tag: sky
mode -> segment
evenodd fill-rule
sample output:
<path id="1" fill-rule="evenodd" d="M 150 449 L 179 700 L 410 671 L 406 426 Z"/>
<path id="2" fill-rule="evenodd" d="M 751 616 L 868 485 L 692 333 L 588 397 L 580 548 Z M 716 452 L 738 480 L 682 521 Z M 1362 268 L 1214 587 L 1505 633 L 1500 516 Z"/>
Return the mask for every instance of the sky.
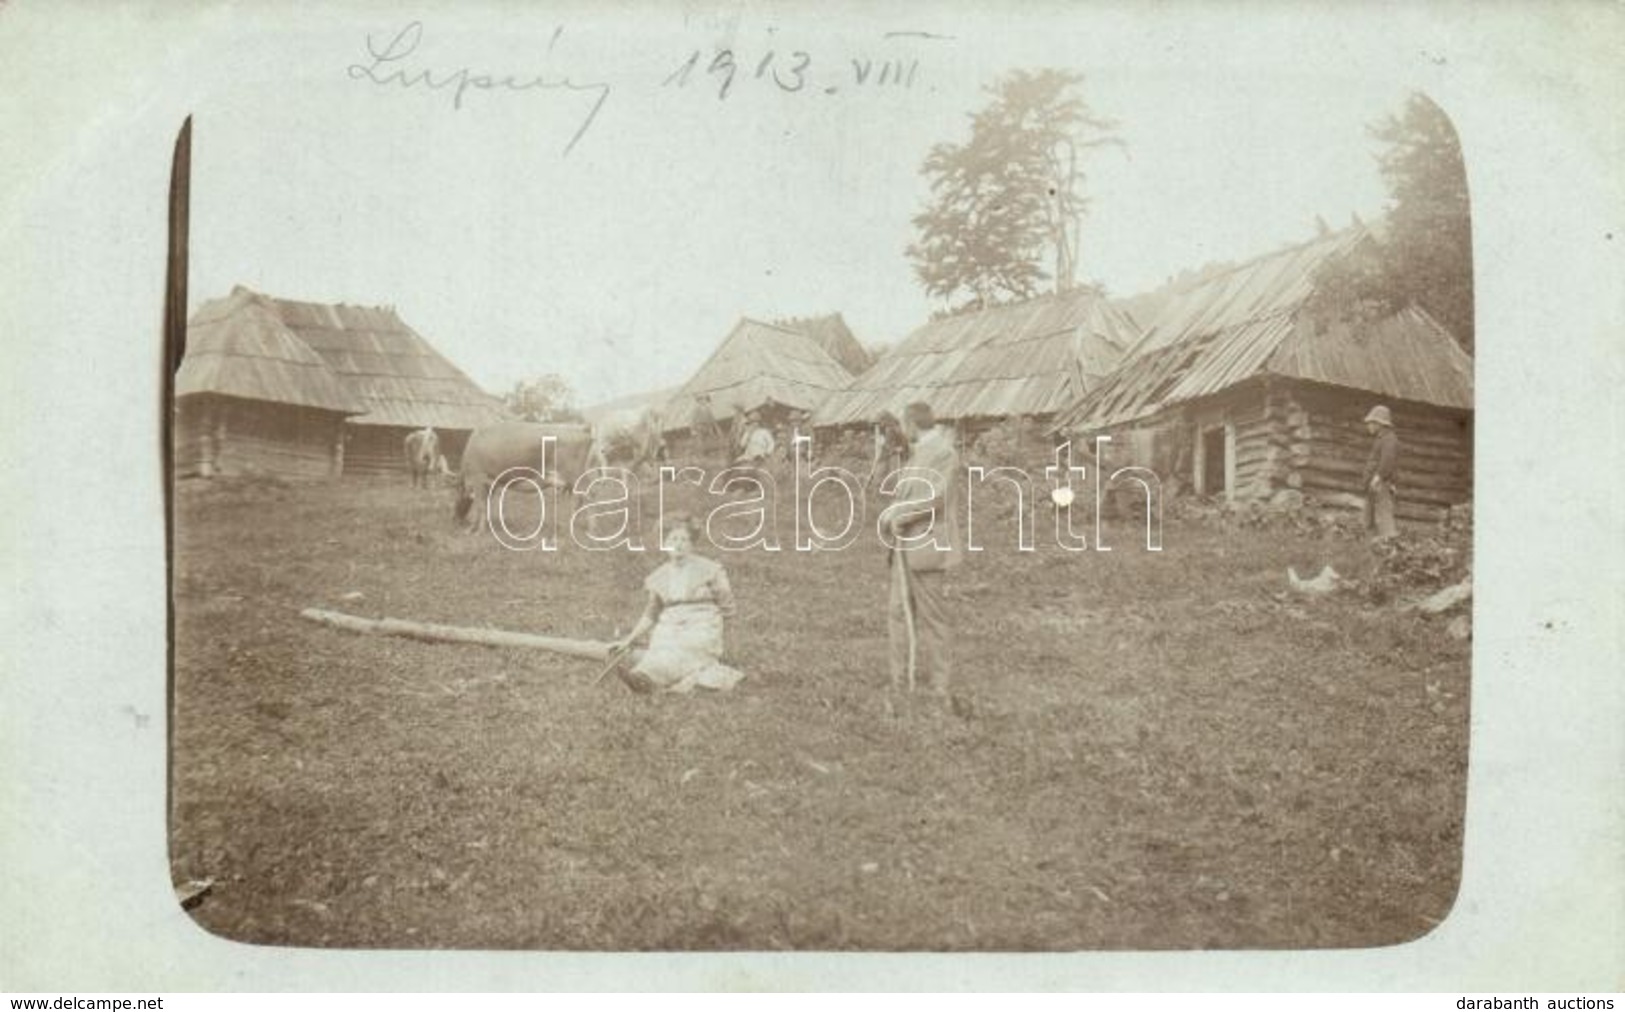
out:
<path id="1" fill-rule="evenodd" d="M 1248 257 L 1313 236 L 1317 215 L 1335 225 L 1379 214 L 1386 200 L 1366 126 L 1401 107 L 1405 82 L 1345 65 L 1337 77 L 1304 70 L 1301 58 L 1273 63 L 1237 23 L 1151 16 L 1126 25 L 1105 7 L 995 20 L 973 14 L 877 15 L 836 7 L 826 16 L 692 5 L 660 12 L 630 5 L 609 16 L 576 9 L 490 8 L 491 17 L 350 12 L 263 24 L 221 23 L 199 58 L 194 109 L 191 306 L 244 286 L 288 299 L 395 306 L 402 318 L 487 390 L 502 392 L 519 379 L 560 372 L 586 403 L 683 382 L 742 315 L 771 319 L 840 311 L 861 341 L 895 343 L 933 311 L 903 254 L 927 192 L 918 167 L 933 143 L 962 140 L 987 83 L 1013 68 L 1062 67 L 1085 75 L 1081 93 L 1096 113 L 1117 120 L 1126 148 L 1099 151 L 1087 167 L 1091 210 L 1081 234 L 1082 275 L 1122 297 L 1149 290 L 1186 267 Z M 549 87 L 457 88 L 461 71 Z M 726 47 L 737 69 L 724 97 L 715 52 Z M 1291 23 L 1262 26 L 1273 47 L 1291 39 Z M 879 84 L 889 60 L 913 77 Z"/>

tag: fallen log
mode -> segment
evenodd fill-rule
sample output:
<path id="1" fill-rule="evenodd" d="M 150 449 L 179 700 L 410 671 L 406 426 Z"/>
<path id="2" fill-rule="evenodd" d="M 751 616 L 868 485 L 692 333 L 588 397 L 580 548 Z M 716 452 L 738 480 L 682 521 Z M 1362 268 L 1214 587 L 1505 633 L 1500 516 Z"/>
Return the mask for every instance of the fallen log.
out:
<path id="1" fill-rule="evenodd" d="M 302 618 L 337 629 L 363 634 L 390 635 L 430 642 L 462 643 L 501 647 L 513 647 L 542 650 L 563 655 L 607 662 L 613 649 L 611 644 L 599 642 L 506 631 L 415 622 L 391 618 L 374 620 L 322 609 L 310 608 L 299 612 Z"/>

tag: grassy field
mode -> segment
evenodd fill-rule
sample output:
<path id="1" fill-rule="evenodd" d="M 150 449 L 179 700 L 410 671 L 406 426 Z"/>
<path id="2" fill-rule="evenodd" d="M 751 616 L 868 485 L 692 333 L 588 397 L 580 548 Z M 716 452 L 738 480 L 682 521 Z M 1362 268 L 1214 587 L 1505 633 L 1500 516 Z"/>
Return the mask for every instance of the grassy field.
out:
<path id="1" fill-rule="evenodd" d="M 1005 550 L 1009 532 L 988 528 L 987 549 L 953 575 L 960 688 L 975 706 L 972 716 L 886 712 L 885 553 L 871 537 L 842 553 L 710 553 L 727 563 L 742 609 L 730 632 L 733 662 L 751 677 L 733 694 L 637 697 L 613 679 L 592 686 L 596 664 L 547 654 L 346 635 L 298 619 L 302 607 L 601 639 L 631 626 L 653 553 L 516 553 L 451 528 L 448 492 L 361 485 L 290 487 L 252 482 L 183 489 L 177 496 L 173 876 L 216 882 L 193 916 L 211 932 L 242 941 L 310 946 L 595 949 L 1039 950 L 1376 946 L 1418 938 L 1448 915 L 1458 883 L 1467 752 L 1469 647 L 1432 621 L 1348 594 L 1287 598 L 1285 566 L 1359 573 L 1370 561 L 1360 543 L 1169 521 L 1162 553 L 1138 550 L 1132 527 L 1113 528 L 1110 553 Z"/>

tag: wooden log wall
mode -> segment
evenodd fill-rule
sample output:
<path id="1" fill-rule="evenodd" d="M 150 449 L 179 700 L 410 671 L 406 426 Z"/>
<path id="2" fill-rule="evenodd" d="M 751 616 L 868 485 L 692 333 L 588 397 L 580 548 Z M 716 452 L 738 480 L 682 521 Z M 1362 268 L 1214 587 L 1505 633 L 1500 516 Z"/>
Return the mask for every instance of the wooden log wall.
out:
<path id="1" fill-rule="evenodd" d="M 278 404 L 206 395 L 188 398 L 178 406 L 174 453 L 176 477 L 263 474 L 292 479 L 324 479 L 337 475 L 339 463 L 336 454 L 342 415 Z"/>
<path id="2" fill-rule="evenodd" d="M 1229 405 L 1226 415 L 1234 430 L 1235 448 L 1234 496 L 1238 499 L 1266 498 L 1275 491 L 1283 469 L 1278 434 L 1284 425 L 1280 409 L 1257 387 L 1249 389 Z"/>
<path id="3" fill-rule="evenodd" d="M 1235 442 L 1234 499 L 1239 502 L 1266 500 L 1288 488 L 1331 502 L 1363 500 L 1362 477 L 1372 442 L 1362 419 L 1378 397 L 1303 383 L 1279 382 L 1244 384 L 1217 398 L 1186 405 L 1112 430 L 1106 454 L 1112 469 L 1130 463 L 1152 468 L 1163 480 L 1165 492 L 1173 496 L 1192 486 L 1196 460 L 1195 443 L 1204 427 L 1225 422 L 1232 428 Z M 1391 400 L 1389 405 L 1400 441 L 1397 512 L 1401 519 L 1436 522 L 1448 507 L 1472 498 L 1472 413 Z M 1086 442 L 1088 434 L 1074 434 Z"/>
<path id="4" fill-rule="evenodd" d="M 175 424 L 173 430 L 173 456 L 174 476 L 178 478 L 203 476 L 211 476 L 213 463 L 212 432 L 206 427 L 207 397 L 191 396 L 177 402 Z"/>
<path id="5" fill-rule="evenodd" d="M 349 425 L 346 432 L 343 476 L 347 479 L 395 479 L 404 482 L 409 480 L 409 472 L 405 458 L 405 438 L 412 430 L 405 427 L 373 425 Z"/>
<path id="6" fill-rule="evenodd" d="M 283 405 L 238 400 L 230 402 L 216 423 L 217 454 L 216 467 L 221 474 L 265 473 L 293 479 L 325 479 L 337 474 L 336 443 L 340 432 L 341 416 Z M 224 422 L 224 435 L 220 431 L 220 421 Z"/>
<path id="7" fill-rule="evenodd" d="M 1285 485 L 1309 494 L 1365 496 L 1362 480 L 1373 440 L 1362 419 L 1378 398 L 1301 385 L 1273 392 L 1284 408 Z M 1417 404 L 1388 402 L 1399 438 L 1398 515 L 1403 519 L 1436 520 L 1448 507 L 1468 500 L 1472 492 L 1472 431 L 1470 414 Z"/>
<path id="8" fill-rule="evenodd" d="M 343 475 L 350 479 L 399 481 L 409 482 L 410 472 L 405 455 L 405 439 L 415 429 L 403 426 L 351 425 L 346 428 Z M 441 452 L 453 472 L 459 470 L 463 451 L 472 433 L 468 430 L 435 428 Z"/>

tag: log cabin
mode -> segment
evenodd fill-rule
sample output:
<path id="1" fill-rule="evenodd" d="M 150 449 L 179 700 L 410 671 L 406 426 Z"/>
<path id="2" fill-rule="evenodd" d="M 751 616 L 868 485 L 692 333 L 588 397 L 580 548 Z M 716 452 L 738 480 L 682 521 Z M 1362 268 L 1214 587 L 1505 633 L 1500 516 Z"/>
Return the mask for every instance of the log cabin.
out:
<path id="1" fill-rule="evenodd" d="M 189 323 L 187 352 L 177 379 L 177 474 L 229 474 L 246 468 L 291 477 L 405 477 L 404 447 L 406 434 L 426 426 L 435 427 L 450 467 L 455 468 L 471 430 L 503 417 L 499 400 L 487 394 L 398 317 L 393 308 L 319 304 L 274 298 L 239 286 L 227 297 L 204 304 Z"/>
<path id="2" fill-rule="evenodd" d="M 777 431 L 786 428 L 798 414 L 815 410 L 828 396 L 851 380 L 851 373 L 817 337 L 792 327 L 742 317 L 694 374 L 667 401 L 661 414 L 664 432 L 677 454 L 693 455 L 699 441 L 693 429 L 696 409 L 703 396 L 719 432 L 728 434 L 734 413 L 757 412 L 762 422 Z"/>
<path id="3" fill-rule="evenodd" d="M 346 418 L 362 414 L 367 409 L 315 352 L 284 328 L 271 310 L 241 289 L 229 297 L 204 304 L 189 323 L 186 352 L 175 382 L 174 464 L 177 477 L 267 474 L 282 478 L 336 478 L 342 473 Z"/>
<path id="4" fill-rule="evenodd" d="M 1115 373 L 1060 414 L 1053 432 L 1079 442 L 1110 435 L 1103 458 L 1108 470 L 1130 464 L 1149 467 L 1163 480 L 1165 495 L 1185 490 L 1231 503 L 1272 501 L 1294 492 L 1323 505 L 1351 508 L 1362 499 L 1361 479 L 1371 441 L 1362 418 L 1378 402 L 1390 406 L 1400 443 L 1397 514 L 1402 521 L 1434 521 L 1472 495 L 1473 360 L 1444 328 L 1414 303 L 1374 319 L 1328 319 L 1308 306 L 1315 273 L 1323 264 L 1373 239 L 1365 228 L 1356 228 L 1260 257 L 1200 282 L 1170 299 Z"/>
<path id="5" fill-rule="evenodd" d="M 1023 420 L 1041 434 L 1058 413 L 1107 376 L 1142 332 L 1131 317 L 1092 288 L 1081 288 L 940 318 L 919 326 L 894 348 L 822 403 L 811 418 L 822 439 L 834 439 L 847 429 L 870 426 L 886 411 L 899 418 L 909 402 L 929 403 L 938 421 L 953 425 L 962 444 L 969 445 L 988 430 L 1007 421 Z M 1046 457 L 1047 448 L 1033 448 L 1038 460 Z"/>

